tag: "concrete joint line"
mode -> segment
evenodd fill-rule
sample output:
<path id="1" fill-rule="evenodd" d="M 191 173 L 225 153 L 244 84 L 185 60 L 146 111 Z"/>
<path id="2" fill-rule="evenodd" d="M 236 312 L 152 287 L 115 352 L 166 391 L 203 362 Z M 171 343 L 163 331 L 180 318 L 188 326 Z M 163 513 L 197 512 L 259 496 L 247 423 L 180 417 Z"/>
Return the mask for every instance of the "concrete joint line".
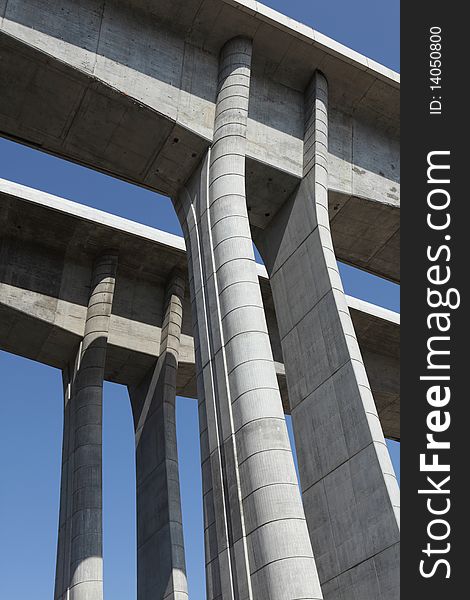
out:
<path id="1" fill-rule="evenodd" d="M 281 342 L 285 340 L 302 322 L 306 318 L 309 316 L 312 311 L 316 309 L 321 302 L 334 290 L 344 293 L 342 289 L 331 286 L 316 302 L 313 306 L 309 308 L 301 318 L 285 333 L 281 334 Z"/>
<path id="2" fill-rule="evenodd" d="M 227 219 L 234 218 L 245 219 L 249 221 L 248 217 L 244 214 L 240 214 L 234 213 L 236 214 L 233 214 L 222 217 L 216 221 L 215 220 L 212 224 L 212 229 L 214 229 L 216 225 L 223 221 Z"/>
<path id="3" fill-rule="evenodd" d="M 223 239 L 214 246 L 214 250 L 216 250 L 221 244 L 226 242 L 230 240 L 239 239 L 249 240 L 251 243 L 251 237 L 242 235 L 232 235 L 234 236 L 227 237 Z M 213 230 L 213 227 L 211 227 L 211 230 Z M 246 258 L 244 257 L 239 257 L 242 258 Z"/>
<path id="4" fill-rule="evenodd" d="M 231 151 L 229 151 L 211 160 L 209 167 L 211 168 L 220 160 L 229 156 L 236 156 L 245 159 L 245 155 L 246 154 L 237 152 Z M 220 199 L 221 196 L 217 196 L 217 200 Z M 244 198 L 244 197 L 245 196 L 241 195 L 240 196 Z M 230 216 L 232 215 L 227 215 Z"/>
<path id="5" fill-rule="evenodd" d="M 227 121 L 217 126 L 214 130 L 214 144 L 222 138 L 217 135 L 219 133 L 218 132 L 229 126 L 234 125 L 240 126 L 240 123 L 237 121 Z M 229 133 L 223 136 L 224 137 L 228 137 L 233 138 L 238 137 L 242 140 L 244 140 L 244 136 L 239 133 L 235 134 L 233 133 Z M 247 112 L 246 110 L 240 109 L 240 112 Z"/>
<path id="6" fill-rule="evenodd" d="M 270 275 L 270 279 L 273 279 L 276 274 L 285 266 L 288 261 L 310 238 L 313 235 L 317 232 L 318 224 L 317 224 L 312 231 L 311 231 L 300 241 L 295 249 L 285 258 L 281 264 L 271 271 Z"/>
<path id="7" fill-rule="evenodd" d="M 137 487 L 141 487 L 145 485 L 151 477 L 153 477 L 155 473 L 169 462 L 176 463 L 174 464 L 178 465 L 178 461 L 177 459 L 165 456 L 149 473 L 147 473 L 145 477 L 137 482 Z"/>
<path id="8" fill-rule="evenodd" d="M 369 561 L 374 559 L 375 557 L 392 548 L 401 542 L 397 541 L 375 553 L 363 560 L 355 564 L 342 572 L 341 575 L 349 572 L 361 565 Z M 331 578 L 322 582 L 322 585 L 324 585 L 338 577 L 337 574 Z"/>
<path id="9" fill-rule="evenodd" d="M 240 178 L 241 181 L 243 177 L 240 173 L 236 172 L 224 172 L 223 174 L 219 175 L 210 181 L 209 186 L 210 189 L 218 180 L 228 177 L 234 176 Z M 220 158 L 222 158 L 229 155 L 225 155 Z M 209 208 L 209 207 L 210 206 L 206 207 Z"/>
<path id="10" fill-rule="evenodd" d="M 271 483 L 262 485 L 254 489 L 249 493 L 245 496 L 242 497 L 242 501 L 244 502 L 254 494 L 259 491 L 266 488 L 270 487 L 281 486 L 292 486 L 298 488 L 298 484 L 297 483 L 287 482 L 273 482 Z M 261 527 L 265 525 L 261 525 L 260 527 Z"/>
<path id="11" fill-rule="evenodd" d="M 234 112 L 234 111 L 238 111 L 241 113 L 247 112 L 247 111 L 246 107 L 234 105 L 236 106 L 230 106 L 226 108 L 225 108 L 216 114 L 216 117 L 220 117 L 224 114 L 231 111 Z M 239 94 L 232 94 L 223 99 L 225 100 L 223 101 L 230 100 L 236 98 L 244 98 L 244 96 Z M 213 161 L 216 162 L 220 157 L 219 157 Z M 233 153 L 228 153 L 228 155 L 232 154 Z M 228 123 L 224 123 L 225 126 Z"/>
<path id="12" fill-rule="evenodd" d="M 342 467 L 369 447 L 381 442 L 379 442 L 372 440 L 364 446 L 352 454 L 347 458 L 325 474 L 317 479 L 304 489 L 301 490 L 303 494 L 307 492 L 314 486 L 328 477 L 333 473 Z"/>
<path id="13" fill-rule="evenodd" d="M 253 419 L 242 425 L 232 434 L 236 436 L 242 429 L 249 425 L 258 421 L 263 421 L 267 418 L 265 416 Z M 268 418 L 271 420 L 278 420 L 281 422 L 285 422 L 285 419 L 282 417 L 277 417 L 273 416 Z M 259 389 L 261 388 L 256 388 Z M 249 455 L 252 456 L 254 455 Z"/>
<path id="14" fill-rule="evenodd" d="M 240 400 L 243 396 L 257 390 L 269 390 L 274 392 L 278 392 L 280 390 L 276 387 L 269 387 L 263 386 L 265 387 L 261 387 L 251 388 L 251 389 L 244 392 L 238 396 L 232 401 L 232 406 L 236 402 Z"/>
<path id="15" fill-rule="evenodd" d="M 221 322 L 223 322 L 228 316 L 233 314 L 234 312 L 248 308 L 254 309 L 263 310 L 263 306 L 259 304 L 246 304 L 239 306 L 235 307 L 228 311 L 222 318 Z M 267 333 L 266 329 L 260 330 L 247 330 L 249 329 L 238 332 L 231 337 L 226 340 L 226 345 L 233 339 L 239 335 L 246 333 Z"/>
<path id="16" fill-rule="evenodd" d="M 273 362 L 272 358 L 264 358 L 258 357 L 253 359 L 253 358 L 240 362 L 235 366 L 228 372 L 228 376 L 235 372 L 238 368 L 243 366 L 248 363 L 252 363 L 253 361 L 260 362 L 271 363 Z M 266 336 L 268 335 L 266 331 L 262 331 L 261 333 Z"/>
<path id="17" fill-rule="evenodd" d="M 156 536 L 162 531 L 166 528 L 169 528 L 170 523 L 174 523 L 182 527 L 183 523 L 175 519 L 171 519 L 168 523 L 165 523 L 160 527 L 147 536 L 147 537 L 140 541 L 138 548 L 139 549 L 146 545 L 152 538 Z M 184 550 L 184 546 L 180 544 L 176 544 L 173 540 L 172 542 L 172 548 L 178 547 Z"/>
<path id="18" fill-rule="evenodd" d="M 266 563 L 261 567 L 255 571 L 251 572 L 252 576 L 269 566 L 277 562 L 291 560 L 295 560 L 301 558 L 310 559 L 313 557 L 310 555 L 297 555 L 295 556 L 283 557 Z"/>
<path id="19" fill-rule="evenodd" d="M 274 450 L 272 449 L 265 449 L 257 451 L 256 451 L 251 454 L 244 459 L 244 460 L 239 463 L 239 467 L 240 467 L 246 462 L 254 456 L 266 453 L 271 452 Z M 275 449 L 275 451 L 291 453 L 292 452 L 290 447 L 286 448 L 285 448 L 280 447 Z M 277 418 L 272 416 L 273 420 L 280 420 Z M 283 485 L 283 483 L 275 483 L 275 485 Z"/>

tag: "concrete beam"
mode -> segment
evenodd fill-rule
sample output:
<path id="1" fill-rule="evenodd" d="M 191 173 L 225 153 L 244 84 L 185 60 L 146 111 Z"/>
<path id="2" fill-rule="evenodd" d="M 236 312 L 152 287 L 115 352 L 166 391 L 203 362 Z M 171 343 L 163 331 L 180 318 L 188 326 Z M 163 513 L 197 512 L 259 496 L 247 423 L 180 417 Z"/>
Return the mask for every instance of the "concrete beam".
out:
<path id="1" fill-rule="evenodd" d="M 133 387 L 143 379 L 159 355 L 165 283 L 175 267 L 187 273 L 185 244 L 182 238 L 17 184 L 0 179 L 0 348 L 61 369 L 66 367 L 65 359 L 79 343 L 84 330 L 87 300 L 86 289 L 91 275 L 92 253 L 107 247 L 118 247 L 120 254 L 120 275 L 111 316 L 105 379 Z M 382 424 L 388 437 L 399 439 L 399 317 L 394 313 L 353 298 L 348 298 L 351 314 L 368 372 Z M 177 391 L 179 395 L 196 398 L 197 393 L 190 299 L 187 294 L 184 300 L 184 316 L 180 343 Z M 265 268 L 258 265 L 258 273 L 278 379 L 286 412 L 290 412 L 280 339 L 269 280 Z"/>
<path id="2" fill-rule="evenodd" d="M 0 134 L 168 195 L 175 194 L 192 172 L 211 143 L 215 109 L 218 52 L 226 39 L 241 34 L 253 37 L 254 57 L 247 130 L 246 177 L 250 224 L 263 229 L 298 186 L 302 172 L 303 136 L 303 91 L 316 67 L 325 72 L 330 82 L 331 95 L 329 168 L 330 172 L 330 204 L 337 255 L 345 261 L 393 280 L 399 280 L 397 243 L 399 204 L 398 134 L 399 106 L 398 76 L 391 71 L 257 2 L 174 0 L 169 11 L 167 2 L 149 3 L 142 0 L 83 0 L 52 0 L 43 4 L 33 0 L 8 0 L 0 26 L 0 83 L 5 91 L 0 98 Z"/>

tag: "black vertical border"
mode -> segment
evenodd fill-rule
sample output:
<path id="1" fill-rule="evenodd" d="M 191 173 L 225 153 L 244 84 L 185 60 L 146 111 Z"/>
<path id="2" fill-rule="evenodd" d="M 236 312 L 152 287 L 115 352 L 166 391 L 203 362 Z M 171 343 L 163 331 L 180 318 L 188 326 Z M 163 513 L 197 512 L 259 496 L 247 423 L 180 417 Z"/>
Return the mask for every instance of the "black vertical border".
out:
<path id="1" fill-rule="evenodd" d="M 466 576 L 470 574 L 468 545 L 470 541 L 470 440 L 469 395 L 470 365 L 468 296 L 470 269 L 470 194 L 464 183 L 470 175 L 470 152 L 466 139 L 470 131 L 468 116 L 470 101 L 469 85 L 470 31 L 464 12 L 466 3 L 429 1 L 425 3 L 401 2 L 401 237 L 401 347 L 402 351 L 401 376 L 401 492 L 402 496 L 401 597 L 406 600 L 448 600 L 467 596 Z M 427 304 L 427 270 L 430 264 L 426 256 L 427 245 L 437 247 L 444 242 L 444 233 L 431 231 L 427 225 L 427 195 L 430 189 L 426 176 L 428 151 L 450 150 L 450 185 L 445 186 L 451 195 L 449 236 L 451 279 L 449 286 L 457 288 L 461 296 L 461 306 L 455 310 L 450 310 L 452 323 L 450 331 L 451 399 L 447 408 L 451 414 L 451 428 L 439 438 L 450 441 L 452 449 L 440 453 L 440 461 L 450 460 L 450 511 L 445 516 L 451 527 L 449 538 L 440 542 L 428 540 L 427 525 L 433 519 L 426 507 L 427 496 L 418 494 L 418 489 L 426 488 L 426 475 L 419 470 L 419 454 L 425 451 L 427 427 L 425 418 L 431 409 L 426 400 L 427 383 L 419 381 L 420 375 L 425 374 L 427 353 L 426 343 L 431 333 L 426 324 L 426 316 L 432 311 Z M 429 87 L 430 51 L 429 33 L 432 26 L 442 28 L 442 94 L 442 115 L 430 115 L 428 109 L 432 94 Z M 427 579 L 421 576 L 419 570 L 420 561 L 425 558 L 427 571 L 441 557 L 450 561 L 450 579 L 445 578 L 447 569 L 441 564 L 434 576 Z M 437 548 L 443 548 L 448 541 L 451 545 L 449 554 L 435 554 L 429 559 L 422 551 L 429 541 Z M 442 480 L 444 473 L 435 473 L 435 481 Z"/>

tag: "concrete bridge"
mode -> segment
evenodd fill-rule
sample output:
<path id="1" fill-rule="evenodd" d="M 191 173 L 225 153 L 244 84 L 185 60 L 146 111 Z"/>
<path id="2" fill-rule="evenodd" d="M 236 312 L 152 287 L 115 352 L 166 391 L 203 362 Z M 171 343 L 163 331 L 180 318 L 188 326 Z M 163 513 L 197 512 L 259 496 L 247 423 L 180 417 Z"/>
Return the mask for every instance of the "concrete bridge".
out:
<path id="1" fill-rule="evenodd" d="M 205 523 L 207 598 L 268 600 L 325 599 L 396 600 L 399 596 L 399 491 L 383 436 L 399 439 L 398 315 L 345 296 L 335 258 L 399 282 L 399 76 L 322 35 L 251 0 L 176 0 L 156 3 L 145 0 L 0 0 L 0 135 L 171 196 L 184 232 L 185 240 L 6 181 L 0 182 L 0 348 L 61 368 L 64 380 L 64 444 L 55 600 L 98 600 L 102 598 L 101 470 L 101 410 L 103 378 L 129 387 L 136 434 L 138 554 L 138 600 L 187 598 L 176 447 L 174 407 L 176 393 L 199 399 Z M 300 473 L 300 496 L 284 421 L 284 411 L 292 415 Z M 267 270 L 255 265 L 252 239 L 260 251 Z"/>

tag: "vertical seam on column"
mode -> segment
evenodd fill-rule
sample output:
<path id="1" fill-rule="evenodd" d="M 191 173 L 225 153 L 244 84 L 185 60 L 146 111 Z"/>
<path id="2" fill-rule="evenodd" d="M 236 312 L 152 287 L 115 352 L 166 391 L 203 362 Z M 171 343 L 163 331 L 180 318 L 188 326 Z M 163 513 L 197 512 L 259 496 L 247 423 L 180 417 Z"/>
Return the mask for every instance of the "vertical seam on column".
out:
<path id="1" fill-rule="evenodd" d="M 75 467 L 75 452 L 74 448 L 75 444 L 74 426 L 75 420 L 75 410 L 72 410 L 72 406 L 73 388 L 78 370 L 80 366 L 83 343 L 83 337 L 80 341 L 77 353 L 72 370 L 68 364 L 69 379 L 68 383 L 69 403 L 70 401 L 69 416 L 69 457 L 69 473 L 70 475 L 67 487 L 67 497 L 70 501 L 69 525 L 68 530 L 69 542 L 67 550 L 66 565 L 66 584 L 63 590 L 67 595 L 68 600 L 69 586 L 71 574 L 72 550 L 71 542 L 72 538 L 73 499 L 73 482 Z"/>
<path id="2" fill-rule="evenodd" d="M 246 156 L 246 132 L 251 72 L 252 42 L 248 51 L 239 49 L 229 53 L 220 55 L 216 115 L 214 126 L 214 146 L 220 143 L 220 157 L 238 155 Z M 244 193 L 238 194 L 246 204 L 245 177 L 244 169 L 238 169 L 235 173 L 229 172 L 210 180 L 208 191 L 209 235 L 214 274 L 214 282 L 216 290 L 216 300 L 217 315 L 220 331 L 225 382 L 227 393 L 227 407 L 230 429 L 230 437 L 234 458 L 234 475 L 236 483 L 236 495 L 238 504 L 239 522 L 243 552 L 244 569 L 246 576 L 247 595 L 251 599 L 253 595 L 249 559 L 242 492 L 239 469 L 237 444 L 234 433 L 233 407 L 225 343 L 225 337 L 219 291 L 219 281 L 221 265 L 216 269 L 215 250 L 212 243 L 213 235 L 211 224 L 212 212 L 211 208 L 214 203 L 212 196 L 218 186 L 212 185 L 219 180 L 223 181 L 224 176 L 229 181 L 234 177 L 243 179 L 243 190 L 235 189 Z M 226 82 L 231 83 L 229 76 L 235 74 L 238 80 L 245 78 L 247 83 L 245 96 L 243 102 L 239 100 L 234 102 L 234 98 L 242 98 L 241 93 L 228 93 L 222 100 L 228 107 L 219 112 L 220 104 L 220 96 Z M 227 138 L 236 141 L 235 146 L 228 150 L 221 140 Z M 241 55 L 246 56 L 245 60 L 240 60 Z M 242 71 L 235 73 L 239 66 Z M 230 107 L 230 101 L 236 105 Z M 221 115 L 226 115 L 227 122 Z M 243 144 L 237 147 L 237 143 Z M 236 56 L 233 60 L 231 55 Z"/>
<path id="3" fill-rule="evenodd" d="M 241 485 L 239 473 L 237 451 L 234 435 L 234 427 L 229 377 L 224 340 L 224 335 L 218 289 L 218 280 L 214 252 L 215 248 L 213 244 L 213 234 L 211 226 L 210 194 L 209 189 L 209 184 L 210 166 L 207 174 L 207 204 L 206 208 L 207 212 L 208 226 L 209 244 L 214 275 L 214 282 L 216 294 L 216 298 L 217 316 L 219 324 L 224 372 L 225 384 L 227 392 L 227 408 L 230 421 L 230 438 L 233 446 L 235 469 L 235 473 L 237 485 L 237 495 L 239 499 L 240 523 L 244 548 L 245 566 L 249 575 L 250 569 L 248 559 L 248 551 L 246 543 L 246 533 L 243 515 L 243 501 L 241 495 Z M 247 581 L 249 597 L 252 598 L 251 580 L 248 575 Z M 230 555 L 234 550 L 232 544 L 229 545 Z M 209 164 L 210 165 L 210 158 L 211 150 L 209 147 Z M 233 563 L 237 562 L 232 557 Z M 222 434 L 222 443 L 224 443 Z"/>
<path id="4" fill-rule="evenodd" d="M 221 472 L 223 495 L 223 500 L 225 508 L 225 520 L 227 531 L 228 552 L 230 559 L 230 572 L 232 593 L 235 593 L 235 589 L 236 579 L 233 575 L 233 565 L 234 561 L 232 543 L 233 536 L 231 520 L 230 502 L 230 498 L 227 492 L 227 485 L 225 473 L 226 462 L 225 455 L 223 435 L 220 422 L 220 413 L 221 409 L 219 400 L 217 368 L 210 371 L 214 376 L 215 411 L 217 416 L 216 427 L 217 427 L 218 445 L 219 454 L 221 462 Z M 208 228 L 210 254 L 212 271 L 214 276 L 215 298 L 219 323 L 220 325 L 220 308 L 218 294 L 218 288 L 216 275 L 214 249 L 212 243 L 213 240 L 211 226 L 209 181 L 210 175 L 211 149 L 209 147 L 207 159 L 207 170 L 205 183 L 206 195 L 206 203 L 204 215 L 207 220 Z M 211 331 L 209 331 L 209 343 L 211 347 L 211 367 L 215 358 L 214 347 L 214 342 Z M 226 377 L 226 364 L 224 350 L 222 353 L 225 379 Z M 223 351 L 223 335 L 222 328 L 219 327 L 221 338 L 221 348 Z M 226 383 L 227 394 L 229 395 L 229 390 Z"/>
<path id="5" fill-rule="evenodd" d="M 200 290 L 202 297 L 202 305 L 205 317 L 205 334 L 209 347 L 213 346 L 212 337 L 210 330 L 210 311 L 208 310 L 205 285 L 207 281 L 204 264 L 203 253 L 204 248 L 202 247 L 199 229 L 200 226 L 193 203 L 185 187 L 184 190 L 188 198 L 195 225 L 193 231 L 195 232 L 198 250 L 198 267 L 202 284 Z M 222 447 L 220 443 L 220 434 L 219 415 L 217 409 L 218 403 L 217 399 L 218 391 L 216 384 L 216 379 L 215 375 L 211 353 L 205 366 L 209 365 L 214 396 L 214 403 L 216 424 L 217 448 L 220 459 L 220 469 L 222 501 L 226 508 L 226 491 L 223 480 L 222 467 L 222 458 L 221 453 Z M 207 204 L 209 207 L 209 188 L 208 184 L 210 156 L 210 147 L 208 150 L 206 179 L 204 183 L 206 192 L 206 198 Z M 228 543 L 230 548 L 229 526 L 226 511 L 224 511 L 224 524 Z M 232 570 L 230 567 L 230 586 L 233 594 Z M 212 465 L 210 462 L 211 474 L 211 479 L 213 475 Z M 219 552 L 217 552 L 217 561 L 219 557 Z M 206 397 L 204 402 L 208 403 Z M 212 483 L 212 492 L 214 487 Z M 207 208 L 204 212 L 206 214 Z M 229 552 L 230 560 L 231 556 Z"/>
<path id="6" fill-rule="evenodd" d="M 70 422 L 71 414 L 69 401 L 70 401 L 69 393 L 70 389 L 70 364 L 67 362 L 66 369 L 67 382 L 64 391 L 64 410 L 63 425 L 64 429 L 63 438 L 63 450 L 66 450 L 65 461 L 62 455 L 61 472 L 61 478 L 65 476 L 65 481 L 61 483 L 61 494 L 64 493 L 64 497 L 60 499 L 65 515 L 59 515 L 59 528 L 58 551 L 60 542 L 60 516 L 63 520 L 61 556 L 57 555 L 57 562 L 56 566 L 54 599 L 59 600 L 63 598 L 64 584 L 66 580 L 65 571 L 67 562 L 66 557 L 68 545 L 66 544 L 69 519 L 69 512 L 68 508 L 69 500 L 68 488 L 70 468 L 70 431 L 71 433 Z M 64 464 L 68 465 L 64 472 Z M 61 579 L 57 580 L 59 572 Z M 59 582 L 60 587 L 56 588 Z"/>

